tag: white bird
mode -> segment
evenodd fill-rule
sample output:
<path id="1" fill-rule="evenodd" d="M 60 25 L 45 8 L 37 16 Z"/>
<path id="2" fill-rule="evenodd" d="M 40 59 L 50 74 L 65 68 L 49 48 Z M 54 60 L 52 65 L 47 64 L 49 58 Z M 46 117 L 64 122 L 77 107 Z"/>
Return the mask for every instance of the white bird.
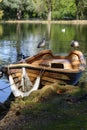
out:
<path id="1" fill-rule="evenodd" d="M 71 47 L 78 48 L 79 48 L 79 42 L 78 41 L 74 41 L 74 39 L 71 43 Z"/>
<path id="2" fill-rule="evenodd" d="M 65 28 L 64 28 L 60 31 L 65 32 Z"/>
<path id="3" fill-rule="evenodd" d="M 46 39 L 44 38 L 43 37 L 42 41 L 40 41 L 37 47 L 38 48 L 44 47 L 46 44 Z"/>

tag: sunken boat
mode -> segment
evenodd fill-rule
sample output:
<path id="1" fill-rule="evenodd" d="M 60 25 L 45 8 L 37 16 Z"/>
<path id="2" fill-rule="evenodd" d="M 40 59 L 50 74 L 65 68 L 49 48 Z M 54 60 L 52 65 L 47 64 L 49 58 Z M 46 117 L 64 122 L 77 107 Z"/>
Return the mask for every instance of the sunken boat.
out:
<path id="1" fill-rule="evenodd" d="M 86 65 L 86 62 L 84 56 L 82 52 L 78 50 L 73 50 L 68 54 L 66 56 L 62 56 L 54 55 L 53 54 L 51 50 L 44 50 L 31 57 L 28 57 L 19 61 L 19 62 L 15 64 L 11 64 L 6 66 L 3 66 L 1 70 L 7 76 L 9 81 L 11 85 L 11 89 L 15 97 L 21 96 L 23 97 L 28 96 L 31 92 L 36 90 L 47 85 L 60 81 L 68 84 L 75 85 L 76 85 L 80 78 L 82 74 L 85 69 Z"/>

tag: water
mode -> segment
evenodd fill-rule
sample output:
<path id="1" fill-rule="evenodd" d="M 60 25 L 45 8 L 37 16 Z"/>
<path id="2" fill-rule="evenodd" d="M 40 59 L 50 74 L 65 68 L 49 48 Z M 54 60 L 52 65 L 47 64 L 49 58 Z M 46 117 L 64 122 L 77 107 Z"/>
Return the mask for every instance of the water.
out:
<path id="1" fill-rule="evenodd" d="M 9 82 L 8 81 L 4 76 L 1 80 L 0 78 L 0 102 L 4 102 L 10 95 L 11 91 Z"/>
<path id="2" fill-rule="evenodd" d="M 72 40 L 78 40 L 80 43 L 80 49 L 87 57 L 87 44 L 87 25 L 70 25 L 52 24 L 31 24 L 27 23 L 23 24 L 9 24 L 4 23 L 0 24 L 0 67 L 4 65 L 12 63 L 17 62 L 18 59 L 17 56 L 20 52 L 21 53 L 26 56 L 31 56 L 35 54 L 44 49 L 50 49 L 52 50 L 54 54 L 58 54 L 65 55 L 71 50 L 70 44 Z M 4 102 L 6 100 L 10 93 L 11 92 L 10 87 L 3 91 L 0 91 L 0 102 Z M 7 81 L 6 77 L 4 77 L 0 79 L 0 89 L 4 87 L 7 87 L 9 84 L 8 79 Z M 46 40 L 46 46 L 43 48 L 37 48 L 38 44 L 45 36 Z M 64 29 L 66 31 L 61 31 Z"/>

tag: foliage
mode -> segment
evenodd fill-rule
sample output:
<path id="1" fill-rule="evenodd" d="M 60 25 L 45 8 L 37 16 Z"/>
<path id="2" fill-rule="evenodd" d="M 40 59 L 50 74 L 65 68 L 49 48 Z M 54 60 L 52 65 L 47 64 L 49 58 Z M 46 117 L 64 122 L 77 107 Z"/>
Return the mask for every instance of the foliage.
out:
<path id="1" fill-rule="evenodd" d="M 2 19 L 3 13 L 4 12 L 0 10 L 0 19 Z"/>
<path id="2" fill-rule="evenodd" d="M 75 0 L 76 5 L 77 9 L 76 18 L 79 19 L 86 19 L 84 18 L 87 17 L 86 10 L 87 10 L 87 0 L 82 0 L 78 1 L 80 0 Z M 85 16 L 85 15 L 86 15 L 86 16 Z"/>
<path id="3" fill-rule="evenodd" d="M 39 0 L 13 0 L 15 1 L 11 0 L 3 0 L 2 3 L 3 6 L 2 10 L 4 10 L 4 17 L 6 18 L 13 19 L 11 18 L 17 19 L 15 18 L 20 19 L 25 18 L 23 19 L 28 19 L 32 17 L 36 18 L 37 17 L 39 18 L 51 20 L 51 18 L 55 20 L 62 19 L 67 19 L 65 18 L 72 19 L 74 18 L 79 19 L 86 19 L 87 17 L 87 1 L 85 0 L 43 0 L 45 1 Z M 1 14 L 3 14 L 2 11 Z M 1 0 L 0 1 L 1 3 Z"/>
<path id="4" fill-rule="evenodd" d="M 3 0 L 3 4 L 11 10 L 16 10 L 16 15 L 18 19 L 21 19 L 22 12 L 24 11 L 28 11 L 28 10 L 32 11 L 33 9 L 32 5 L 32 1 L 30 0 L 19 0 L 21 1 L 17 0 L 12 1 L 14 0 Z M 11 15 L 12 15 L 12 14 L 11 13 Z"/>
<path id="5" fill-rule="evenodd" d="M 69 1 L 71 0 L 61 0 L 60 3 L 60 7 L 62 8 L 59 8 L 59 12 L 63 20 L 64 17 L 71 17 L 75 16 L 76 11 L 76 7 L 74 1 L 74 0 Z M 68 3 L 68 7 L 67 5 Z"/>
<path id="6" fill-rule="evenodd" d="M 0 9 L 0 19 L 2 19 L 3 14 L 3 10 Z M 0 0 L 0 6 L 1 8 L 2 1 L 3 0 Z"/>
<path id="7" fill-rule="evenodd" d="M 56 20 L 61 19 L 62 19 L 62 16 L 60 12 L 58 11 L 53 11 L 52 14 L 52 19 Z"/>
<path id="8" fill-rule="evenodd" d="M 45 2 L 41 0 L 32 0 L 33 5 L 34 9 L 34 13 L 35 11 L 37 15 L 38 13 L 39 18 L 40 17 L 44 16 L 46 9 Z M 43 5 L 44 5 L 44 6 L 43 7 Z"/>

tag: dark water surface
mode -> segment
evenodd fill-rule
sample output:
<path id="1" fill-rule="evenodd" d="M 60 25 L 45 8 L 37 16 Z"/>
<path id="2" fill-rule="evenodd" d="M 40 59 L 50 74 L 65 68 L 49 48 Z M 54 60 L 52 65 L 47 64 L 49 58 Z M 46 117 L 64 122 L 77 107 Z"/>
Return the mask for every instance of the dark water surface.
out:
<path id="1" fill-rule="evenodd" d="M 87 56 L 87 25 L 73 25 L 55 24 L 51 24 L 53 25 L 47 24 L 31 24 L 27 23 L 23 24 L 10 24 L 3 23 L 1 24 L 0 25 L 0 67 L 6 64 L 8 64 L 13 63 L 18 61 L 18 59 L 17 55 L 21 53 L 26 56 L 31 56 L 35 54 L 44 49 L 50 49 L 52 50 L 54 54 L 62 54 L 60 55 L 67 54 L 71 49 L 70 44 L 72 40 L 78 40 L 80 44 L 80 49 L 84 54 L 86 58 Z M 0 91 L 0 102 L 2 102 L 6 100 L 10 93 L 11 91 L 9 86 L 8 88 L 3 91 Z M 0 89 L 8 86 L 9 84 L 8 79 L 7 81 L 6 77 L 4 77 L 0 79 Z M 46 46 L 43 48 L 37 48 L 38 43 L 40 42 L 42 38 L 46 37 Z"/>

